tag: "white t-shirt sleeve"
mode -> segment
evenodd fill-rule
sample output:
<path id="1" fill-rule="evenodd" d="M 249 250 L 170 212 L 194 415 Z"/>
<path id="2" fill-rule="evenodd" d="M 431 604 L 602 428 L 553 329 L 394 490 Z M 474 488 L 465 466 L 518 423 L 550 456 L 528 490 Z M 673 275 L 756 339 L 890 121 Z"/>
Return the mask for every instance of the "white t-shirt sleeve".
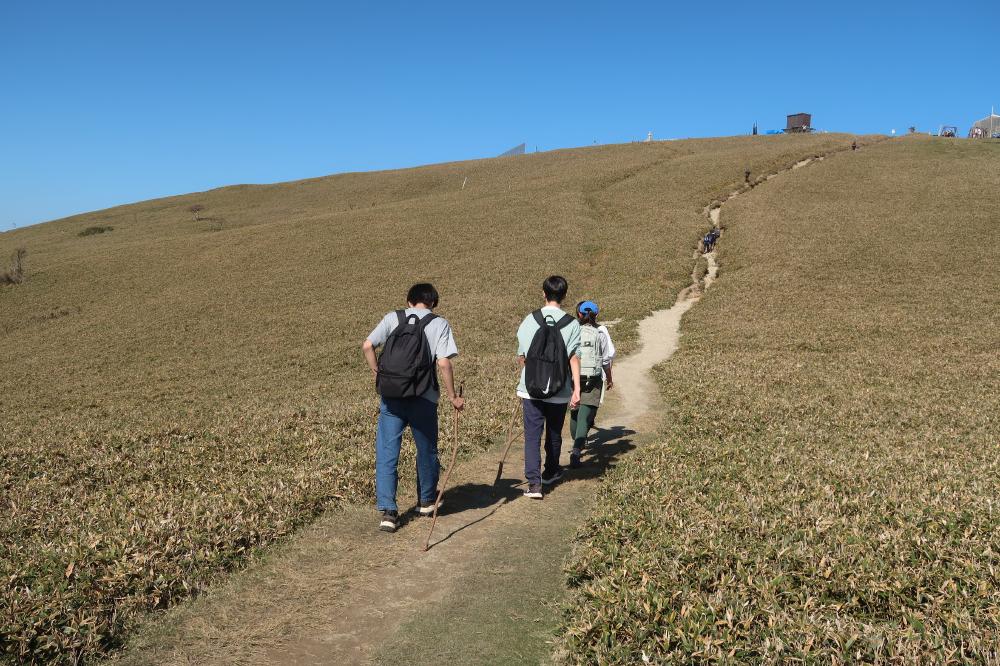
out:
<path id="1" fill-rule="evenodd" d="M 398 323 L 397 313 L 393 312 L 386 315 L 373 330 L 370 334 L 367 339 L 376 348 L 383 345 L 392 331 Z"/>
<path id="2" fill-rule="evenodd" d="M 603 325 L 599 327 L 599 331 L 602 335 L 599 338 L 603 344 L 603 349 L 601 349 L 602 365 L 607 366 L 611 364 L 614 359 L 616 354 L 616 350 L 607 327 Z"/>
<path id="3" fill-rule="evenodd" d="M 443 324 L 440 329 L 434 349 L 436 359 L 448 358 L 452 358 L 458 355 L 458 349 L 449 323 L 445 320 L 441 320 Z"/>

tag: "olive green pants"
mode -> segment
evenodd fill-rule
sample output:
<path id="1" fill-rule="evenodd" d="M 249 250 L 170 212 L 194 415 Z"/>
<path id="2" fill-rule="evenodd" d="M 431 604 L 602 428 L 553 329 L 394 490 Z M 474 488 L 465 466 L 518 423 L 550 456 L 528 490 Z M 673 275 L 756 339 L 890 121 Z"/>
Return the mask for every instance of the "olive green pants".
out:
<path id="1" fill-rule="evenodd" d="M 571 410 L 571 414 L 570 433 L 574 440 L 573 449 L 583 450 L 589 431 L 594 425 L 598 406 L 594 406 L 582 404 L 577 409 Z"/>

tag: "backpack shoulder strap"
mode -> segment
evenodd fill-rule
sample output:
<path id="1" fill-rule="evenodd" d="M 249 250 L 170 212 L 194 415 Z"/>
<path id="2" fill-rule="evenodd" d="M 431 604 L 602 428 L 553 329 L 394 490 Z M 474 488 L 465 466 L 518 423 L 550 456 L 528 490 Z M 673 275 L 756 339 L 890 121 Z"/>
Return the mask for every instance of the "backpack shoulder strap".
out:
<path id="1" fill-rule="evenodd" d="M 402 309 L 394 311 L 397 317 L 397 324 L 400 328 L 405 325 L 407 319 L 405 314 L 405 310 Z"/>
<path id="2" fill-rule="evenodd" d="M 532 312 L 532 316 L 538 325 L 542 327 L 546 326 L 546 323 L 540 309 Z"/>
<path id="3" fill-rule="evenodd" d="M 571 315 L 565 314 L 556 325 L 559 330 L 563 329 L 575 321 L 575 319 Z"/>
<path id="4" fill-rule="evenodd" d="M 422 330 L 432 321 L 439 317 L 433 313 L 430 313 L 419 319 L 417 326 Z"/>

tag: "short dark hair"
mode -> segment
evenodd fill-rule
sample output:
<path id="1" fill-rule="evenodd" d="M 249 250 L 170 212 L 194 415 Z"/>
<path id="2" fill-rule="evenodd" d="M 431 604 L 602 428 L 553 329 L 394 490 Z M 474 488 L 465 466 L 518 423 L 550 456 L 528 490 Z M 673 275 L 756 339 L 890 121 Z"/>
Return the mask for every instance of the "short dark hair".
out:
<path id="1" fill-rule="evenodd" d="M 437 291 L 431 283 L 417 283 L 410 288 L 407 294 L 407 303 L 415 305 L 422 304 L 432 309 L 438 307 L 439 296 Z"/>
<path id="2" fill-rule="evenodd" d="M 562 276 L 556 275 L 551 275 L 543 283 L 543 290 L 547 300 L 561 303 L 567 294 L 568 288 L 568 283 Z"/>

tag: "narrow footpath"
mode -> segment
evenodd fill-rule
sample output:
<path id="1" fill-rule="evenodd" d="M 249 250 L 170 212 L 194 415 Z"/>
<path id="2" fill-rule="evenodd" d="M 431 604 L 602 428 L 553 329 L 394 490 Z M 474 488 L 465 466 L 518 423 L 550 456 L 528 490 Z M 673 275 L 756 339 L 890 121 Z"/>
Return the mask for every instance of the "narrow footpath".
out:
<path id="1" fill-rule="evenodd" d="M 259 566 L 232 577 L 209 594 L 179 608 L 142 634 L 118 661 L 131 664 L 298 664 L 536 663 L 548 661 L 564 593 L 562 564 L 571 551 L 574 532 L 586 517 L 598 484 L 619 458 L 656 433 L 658 394 L 649 369 L 669 359 L 679 345 L 681 318 L 716 280 L 718 266 L 715 252 L 706 253 L 707 273 L 681 292 L 673 306 L 653 313 L 639 324 L 640 351 L 615 363 L 615 387 L 599 417 L 601 426 L 579 470 L 572 470 L 539 501 L 523 498 L 523 446 L 513 445 L 501 483 L 493 487 L 499 451 L 487 452 L 457 466 L 428 552 L 421 550 L 431 521 L 407 512 L 401 529 L 392 536 L 375 531 L 375 513 L 370 506 L 352 506 L 330 512 L 296 535 Z M 705 209 L 707 220 L 719 229 L 720 207 Z M 451 429 L 443 431 L 442 458 L 451 451 Z M 727 201 L 750 188 L 734 191 Z"/>

